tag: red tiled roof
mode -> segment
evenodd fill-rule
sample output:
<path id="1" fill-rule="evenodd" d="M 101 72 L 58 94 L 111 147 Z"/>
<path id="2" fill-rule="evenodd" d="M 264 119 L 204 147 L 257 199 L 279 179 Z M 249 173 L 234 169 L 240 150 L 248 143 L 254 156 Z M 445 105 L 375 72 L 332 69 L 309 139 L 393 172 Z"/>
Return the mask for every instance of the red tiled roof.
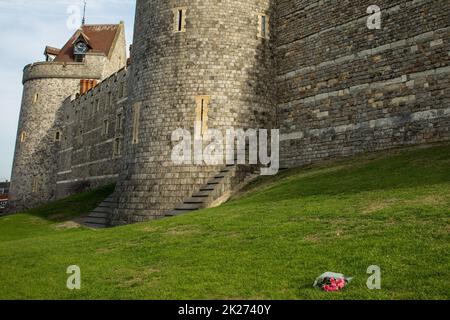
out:
<path id="1" fill-rule="evenodd" d="M 119 29 L 120 24 L 115 25 L 83 25 L 80 30 L 75 33 L 63 47 L 60 52 L 57 56 L 54 61 L 59 62 L 74 62 L 74 58 L 73 54 L 74 48 L 74 41 L 76 41 L 79 36 L 83 35 L 89 43 L 88 44 L 90 48 L 89 52 L 93 52 L 102 53 L 107 56 L 109 55 L 111 49 Z"/>
<path id="2" fill-rule="evenodd" d="M 45 50 L 45 54 L 55 55 L 55 56 L 59 54 L 61 51 L 61 49 L 58 49 L 50 46 L 46 46 Z"/>

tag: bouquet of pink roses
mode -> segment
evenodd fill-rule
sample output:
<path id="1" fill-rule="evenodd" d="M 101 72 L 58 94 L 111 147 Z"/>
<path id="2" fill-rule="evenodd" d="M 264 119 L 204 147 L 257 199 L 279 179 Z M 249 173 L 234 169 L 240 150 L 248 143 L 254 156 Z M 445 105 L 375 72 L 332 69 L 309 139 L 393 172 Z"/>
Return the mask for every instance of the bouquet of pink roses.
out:
<path id="1" fill-rule="evenodd" d="M 327 292 L 334 292 L 339 291 L 345 288 L 347 285 L 352 279 L 353 278 L 348 278 L 346 277 L 342 274 L 330 272 L 326 272 L 317 278 L 314 284 L 314 287 L 320 288 L 323 290 Z"/>

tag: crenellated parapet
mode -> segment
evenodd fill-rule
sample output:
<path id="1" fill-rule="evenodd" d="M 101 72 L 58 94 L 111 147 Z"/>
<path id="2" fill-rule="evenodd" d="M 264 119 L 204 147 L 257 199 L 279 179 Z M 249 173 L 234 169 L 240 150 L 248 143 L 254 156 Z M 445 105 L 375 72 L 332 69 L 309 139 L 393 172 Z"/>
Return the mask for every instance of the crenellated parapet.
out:
<path id="1" fill-rule="evenodd" d="M 56 199 L 85 190 L 117 181 L 123 150 L 125 143 L 123 134 L 124 130 L 125 114 L 128 104 L 128 68 L 123 68 L 98 84 L 86 93 L 73 95 L 65 99 L 57 115 L 58 125 L 57 129 L 61 136 L 56 158 Z"/>

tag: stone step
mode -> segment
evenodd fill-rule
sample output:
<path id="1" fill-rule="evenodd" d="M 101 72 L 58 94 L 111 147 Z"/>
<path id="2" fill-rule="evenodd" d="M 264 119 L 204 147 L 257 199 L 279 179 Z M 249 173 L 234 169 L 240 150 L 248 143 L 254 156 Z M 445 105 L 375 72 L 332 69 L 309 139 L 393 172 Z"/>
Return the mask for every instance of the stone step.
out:
<path id="1" fill-rule="evenodd" d="M 192 197 L 205 198 L 206 198 L 212 193 L 209 190 L 207 191 L 200 191 L 193 194 Z"/>
<path id="2" fill-rule="evenodd" d="M 84 225 L 90 228 L 108 228 L 111 224 L 111 216 L 118 204 L 116 199 L 112 195 L 107 198 L 101 203 L 100 203 L 98 207 L 94 209 L 84 221 Z"/>
<path id="3" fill-rule="evenodd" d="M 191 198 L 190 198 L 184 201 L 184 204 L 203 204 L 205 200 L 205 197 L 193 197 Z"/>
<path id="4" fill-rule="evenodd" d="M 167 214 L 166 213 L 166 217 L 173 217 L 188 213 L 189 212 L 193 212 L 191 211 L 175 210 L 172 211 Z"/>
<path id="5" fill-rule="evenodd" d="M 84 225 L 90 228 L 97 229 L 102 229 L 107 228 L 107 226 L 103 224 L 99 224 L 87 222 L 85 222 Z"/>
<path id="6" fill-rule="evenodd" d="M 167 217 L 172 217 L 181 215 L 193 212 L 200 210 L 198 209 L 189 209 L 191 210 L 185 209 L 187 210 L 179 209 L 174 209 L 174 210 L 170 212 L 165 215 Z"/>
<path id="7" fill-rule="evenodd" d="M 87 220 L 89 220 L 89 218 L 105 218 L 109 219 L 110 215 L 109 213 L 93 212 L 88 216 Z"/>
<path id="8" fill-rule="evenodd" d="M 88 217 L 85 222 L 85 223 L 98 224 L 102 224 L 106 226 L 109 225 L 110 221 L 109 218 L 103 218 L 88 216 Z"/>
<path id="9" fill-rule="evenodd" d="M 97 208 L 92 211 L 92 212 L 103 213 L 108 213 L 108 214 L 113 212 L 113 208 L 107 207 L 97 207 Z"/>
<path id="10" fill-rule="evenodd" d="M 223 178 L 216 178 L 209 180 L 207 184 L 210 185 L 215 185 L 220 184 L 223 180 Z"/>
<path id="11" fill-rule="evenodd" d="M 199 190 L 202 191 L 212 191 L 214 190 L 216 185 L 208 185 L 203 187 Z"/>
<path id="12" fill-rule="evenodd" d="M 97 207 L 108 208 L 113 208 L 117 207 L 117 203 L 115 202 L 103 202 Z"/>
<path id="13" fill-rule="evenodd" d="M 106 198 L 106 199 L 102 201 L 102 203 L 106 203 L 117 202 L 117 199 L 113 198 Z"/>
<path id="14" fill-rule="evenodd" d="M 188 210 L 186 211 L 193 210 L 197 210 L 201 208 L 202 207 L 202 203 L 183 203 L 183 204 L 176 207 L 175 210 Z"/>

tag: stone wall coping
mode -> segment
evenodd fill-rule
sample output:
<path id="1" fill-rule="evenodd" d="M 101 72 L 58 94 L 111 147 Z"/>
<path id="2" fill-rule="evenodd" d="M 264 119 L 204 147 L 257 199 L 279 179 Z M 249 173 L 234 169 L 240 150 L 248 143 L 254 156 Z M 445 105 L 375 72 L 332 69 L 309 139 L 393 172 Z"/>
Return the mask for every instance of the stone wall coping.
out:
<path id="1" fill-rule="evenodd" d="M 88 65 L 90 63 L 82 62 L 57 62 L 51 61 L 45 62 L 37 62 L 26 65 L 23 71 L 23 83 L 24 83 L 30 80 L 48 78 L 56 78 L 79 79 L 96 79 L 98 80 L 102 78 L 102 68 L 93 68 Z M 102 54 L 93 53 L 88 55 L 94 58 L 103 57 L 105 56 Z"/>

